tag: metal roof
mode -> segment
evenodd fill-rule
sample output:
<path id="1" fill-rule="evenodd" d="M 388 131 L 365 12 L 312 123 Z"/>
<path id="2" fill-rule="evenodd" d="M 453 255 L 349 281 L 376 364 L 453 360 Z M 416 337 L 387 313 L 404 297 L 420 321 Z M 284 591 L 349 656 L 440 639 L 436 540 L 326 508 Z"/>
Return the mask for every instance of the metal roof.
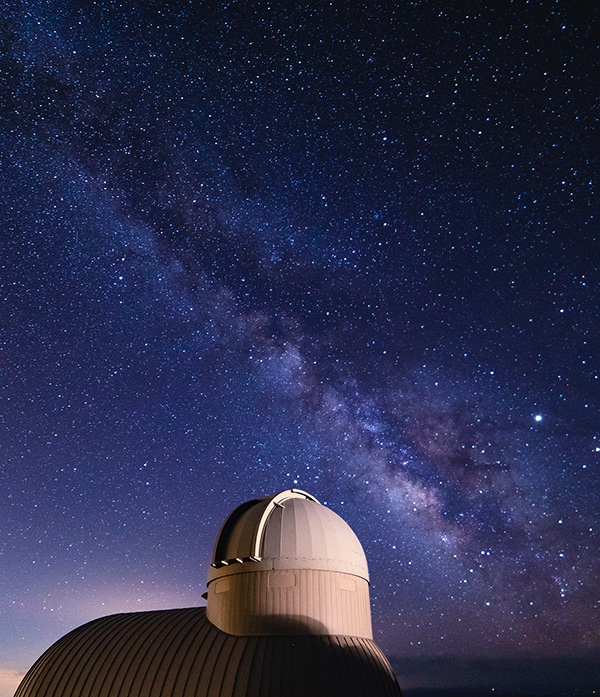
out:
<path id="1" fill-rule="evenodd" d="M 371 639 L 343 636 L 315 636 L 239 637 L 222 632 L 207 620 L 204 607 L 112 615 L 95 620 L 72 631 L 47 650 L 28 672 L 16 692 L 15 697 L 224 697 L 400 697 L 400 690 L 387 659 Z"/>

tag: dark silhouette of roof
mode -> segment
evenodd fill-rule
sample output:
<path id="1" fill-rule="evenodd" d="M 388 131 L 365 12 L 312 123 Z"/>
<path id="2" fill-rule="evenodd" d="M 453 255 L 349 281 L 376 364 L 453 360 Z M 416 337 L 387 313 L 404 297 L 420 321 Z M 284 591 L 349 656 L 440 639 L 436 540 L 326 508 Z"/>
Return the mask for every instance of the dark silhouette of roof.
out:
<path id="1" fill-rule="evenodd" d="M 15 693 L 15 697 L 180 697 L 400 697 L 401 693 L 389 662 L 371 638 L 304 634 L 299 626 L 298 636 L 235 636 L 221 631 L 208 621 L 204 607 L 112 615 L 94 620 L 72 631 L 49 648 L 32 667 Z"/>

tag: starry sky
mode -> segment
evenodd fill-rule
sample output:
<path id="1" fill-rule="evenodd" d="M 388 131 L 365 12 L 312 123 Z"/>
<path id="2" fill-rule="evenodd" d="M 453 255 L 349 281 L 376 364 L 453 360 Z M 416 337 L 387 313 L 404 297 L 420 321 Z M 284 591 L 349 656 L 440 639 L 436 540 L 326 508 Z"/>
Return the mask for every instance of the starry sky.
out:
<path id="1" fill-rule="evenodd" d="M 597 266 L 600 260 L 594 202 L 596 140 L 594 71 L 598 12 L 585 3 L 516 0 L 502 3 L 382 2 L 156 2 L 5 0 L 2 4 L 0 171 L 0 694 L 7 695 L 39 654 L 70 628 L 110 612 L 200 605 L 214 538 L 226 514 L 245 500 L 293 487 L 305 489 L 342 516 L 360 536 L 370 564 L 374 633 L 407 690 L 464 685 L 590 695 L 599 653 L 600 381 Z"/>

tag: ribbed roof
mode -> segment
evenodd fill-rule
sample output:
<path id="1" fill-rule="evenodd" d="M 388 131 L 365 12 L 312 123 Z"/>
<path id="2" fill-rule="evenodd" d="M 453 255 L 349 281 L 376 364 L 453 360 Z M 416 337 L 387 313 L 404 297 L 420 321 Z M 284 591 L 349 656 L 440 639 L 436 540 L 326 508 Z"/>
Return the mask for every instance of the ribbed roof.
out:
<path id="1" fill-rule="evenodd" d="M 121 697 L 400 697 L 400 690 L 387 659 L 371 639 L 336 636 L 237 637 L 220 631 L 207 620 L 204 607 L 113 615 L 95 620 L 72 631 L 47 650 L 28 672 L 14 697 L 103 697 L 110 695 Z"/>
<path id="2" fill-rule="evenodd" d="M 244 503 L 233 511 L 222 526 L 215 545 L 209 580 L 230 574 L 271 569 L 318 569 L 352 574 L 368 580 L 368 570 L 364 551 L 356 535 L 345 521 L 330 509 L 322 505 L 311 495 L 299 490 L 287 490 L 278 494 Z"/>

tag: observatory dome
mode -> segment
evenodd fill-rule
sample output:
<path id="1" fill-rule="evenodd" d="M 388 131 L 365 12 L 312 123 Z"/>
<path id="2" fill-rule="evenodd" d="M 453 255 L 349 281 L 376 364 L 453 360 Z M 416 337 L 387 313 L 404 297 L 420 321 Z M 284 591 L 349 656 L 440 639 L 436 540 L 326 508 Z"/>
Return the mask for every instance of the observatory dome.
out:
<path id="1" fill-rule="evenodd" d="M 390 664 L 372 638 L 367 566 L 363 549 L 348 524 L 306 492 L 289 490 L 240 505 L 225 521 L 216 540 L 209 576 L 206 607 L 131 613 L 100 618 L 77 628 L 52 645 L 27 672 L 14 697 L 102 697 L 109 695 L 145 697 L 402 697 Z"/>
<path id="2" fill-rule="evenodd" d="M 333 571 L 354 575 L 369 581 L 368 570 L 364 551 L 356 535 L 345 521 L 330 509 L 320 504 L 315 498 L 303 491 L 292 489 L 264 498 L 247 502 L 235 509 L 225 521 L 219 533 L 214 549 L 210 579 L 232 574 L 263 569 L 307 569 Z"/>
<path id="3" fill-rule="evenodd" d="M 306 492 L 293 489 L 242 504 L 225 521 L 216 540 L 208 581 L 207 617 L 216 626 L 226 633 L 243 636 L 339 634 L 372 638 L 367 565 L 365 555 L 359 540 L 345 521 Z"/>

